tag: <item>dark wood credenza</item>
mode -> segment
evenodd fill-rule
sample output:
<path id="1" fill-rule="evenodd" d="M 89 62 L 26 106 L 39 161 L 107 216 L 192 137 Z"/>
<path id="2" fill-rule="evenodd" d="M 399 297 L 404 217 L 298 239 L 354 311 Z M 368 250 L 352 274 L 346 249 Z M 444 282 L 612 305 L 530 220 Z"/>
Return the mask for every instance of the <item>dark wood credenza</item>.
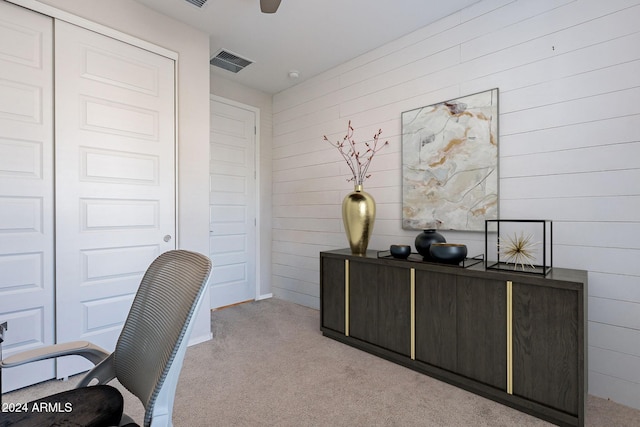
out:
<path id="1" fill-rule="evenodd" d="M 586 319 L 587 271 L 553 268 L 547 276 L 485 269 L 482 263 L 467 268 L 377 257 L 377 251 L 368 251 L 365 256 L 352 255 L 349 249 L 320 252 L 320 327 L 323 335 L 559 425 L 584 426 L 587 370 L 586 354 L 587 338 Z"/>

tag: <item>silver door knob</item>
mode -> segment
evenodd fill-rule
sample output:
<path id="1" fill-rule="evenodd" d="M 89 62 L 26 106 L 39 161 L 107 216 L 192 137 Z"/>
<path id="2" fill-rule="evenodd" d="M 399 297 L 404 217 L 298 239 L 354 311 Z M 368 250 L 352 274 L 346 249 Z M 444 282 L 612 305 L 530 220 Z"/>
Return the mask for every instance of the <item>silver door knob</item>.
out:
<path id="1" fill-rule="evenodd" d="M 170 235 L 165 235 L 163 239 L 165 243 L 166 242 L 169 242 L 171 240 L 172 236 Z"/>

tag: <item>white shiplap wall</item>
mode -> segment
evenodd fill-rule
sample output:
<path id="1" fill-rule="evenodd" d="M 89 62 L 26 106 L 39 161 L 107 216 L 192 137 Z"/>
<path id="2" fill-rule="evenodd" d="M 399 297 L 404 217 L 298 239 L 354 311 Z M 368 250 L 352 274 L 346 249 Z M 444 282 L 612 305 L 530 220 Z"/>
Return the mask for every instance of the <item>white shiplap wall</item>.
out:
<path id="1" fill-rule="evenodd" d="M 640 409 L 640 26 L 640 0 L 486 0 L 274 96 L 273 179 L 273 247 L 272 288 L 275 296 L 313 307 L 319 307 L 319 251 L 349 246 L 343 233 L 340 212 L 341 200 L 351 189 L 348 170 L 336 151 L 321 139 L 324 133 L 336 140 L 343 136 L 348 119 L 354 122 L 357 140 L 369 139 L 379 127 L 391 144 L 375 158 L 365 188 L 376 198 L 378 213 L 370 249 L 385 249 L 392 243 L 412 243 L 416 233 L 401 230 L 401 160 L 400 115 L 403 111 L 496 87 L 500 88 L 500 216 L 504 218 L 542 218 L 554 220 L 554 266 L 589 270 L 589 392 Z M 448 241 L 467 243 L 471 254 L 484 253 L 483 233 L 445 232 Z"/>

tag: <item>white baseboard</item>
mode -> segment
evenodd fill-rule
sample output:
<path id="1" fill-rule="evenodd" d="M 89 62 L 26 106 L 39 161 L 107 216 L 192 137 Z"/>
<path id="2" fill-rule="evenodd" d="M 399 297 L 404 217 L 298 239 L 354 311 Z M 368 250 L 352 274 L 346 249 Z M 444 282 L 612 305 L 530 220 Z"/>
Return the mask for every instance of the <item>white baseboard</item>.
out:
<path id="1" fill-rule="evenodd" d="M 272 298 L 273 296 L 272 292 L 267 294 L 259 295 L 256 299 L 256 301 L 266 299 Z"/>
<path id="2" fill-rule="evenodd" d="M 207 333 L 209 334 L 206 334 L 194 337 L 190 337 L 188 344 L 188 346 L 196 345 L 197 344 L 211 340 L 213 338 L 213 334 L 211 333 Z"/>

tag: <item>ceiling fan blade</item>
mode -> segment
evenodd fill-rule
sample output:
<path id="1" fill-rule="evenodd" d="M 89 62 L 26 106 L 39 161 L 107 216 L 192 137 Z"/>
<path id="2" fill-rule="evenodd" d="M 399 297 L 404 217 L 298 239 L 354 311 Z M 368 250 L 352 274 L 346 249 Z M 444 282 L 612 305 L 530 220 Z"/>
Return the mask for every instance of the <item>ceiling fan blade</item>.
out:
<path id="1" fill-rule="evenodd" d="M 275 13 L 277 10 L 280 4 L 281 0 L 260 0 L 260 4 L 261 10 L 264 13 Z"/>

